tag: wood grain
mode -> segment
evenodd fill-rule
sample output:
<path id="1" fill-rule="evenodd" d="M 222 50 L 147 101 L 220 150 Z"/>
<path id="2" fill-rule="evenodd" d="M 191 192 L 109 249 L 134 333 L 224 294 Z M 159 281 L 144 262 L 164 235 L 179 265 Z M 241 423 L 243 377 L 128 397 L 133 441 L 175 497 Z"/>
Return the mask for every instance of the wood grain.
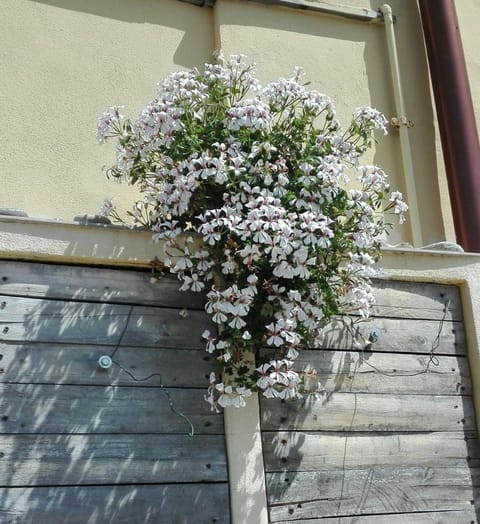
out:
<path id="1" fill-rule="evenodd" d="M 100 385 L 157 386 L 161 383 L 168 387 L 198 387 L 205 388 L 208 384 L 208 377 L 212 367 L 212 357 L 202 349 L 195 350 L 152 347 L 140 347 L 120 346 L 115 353 L 113 366 L 109 369 L 102 369 L 98 364 L 98 359 L 103 355 L 112 355 L 113 347 L 83 344 L 29 343 L 14 343 L 0 342 L 0 382 L 17 383 Z M 149 380 L 137 382 L 122 369 L 126 369 L 137 378 L 142 379 L 157 373 L 161 376 L 152 376 Z"/>
<path id="2" fill-rule="evenodd" d="M 110 304 L 74 302 L 17 297 L 0 297 L 0 341 L 33 342 L 76 343 L 114 345 L 121 343 L 132 346 L 149 346 L 177 348 L 203 348 L 204 344 L 201 335 L 206 328 L 213 329 L 205 312 L 193 310 L 187 312 L 187 316 L 182 316 L 177 309 Z"/>
<path id="3" fill-rule="evenodd" d="M 127 486 L 38 487 L 34 488 L 2 488 L 0 494 L 0 517 L 5 524 L 75 524 L 98 523 L 125 524 L 143 523 L 168 524 L 229 524 L 228 485 L 225 483 L 195 483 L 190 484 L 137 485 Z"/>
<path id="4" fill-rule="evenodd" d="M 177 278 L 172 275 L 166 275 L 160 280 L 152 280 L 152 271 L 141 271 L 75 266 L 69 266 L 24 262 L 0 261 L 0 292 L 7 295 L 95 302 L 130 303 L 181 308 L 202 309 L 205 301 L 203 293 L 179 292 L 180 283 Z"/>
<path id="5" fill-rule="evenodd" d="M 187 417 L 192 423 L 196 433 L 218 434 L 223 432 L 223 419 L 221 414 L 213 413 L 203 398 L 204 390 L 198 389 L 178 389 L 154 387 L 84 386 L 62 385 L 0 384 L 0 433 L 58 433 L 62 434 L 89 433 L 188 433 L 191 429 L 189 423 L 181 414 Z"/>
<path id="6" fill-rule="evenodd" d="M 35 435 L 0 435 L 0 486 L 88 485 L 152 483 L 217 482 L 227 480 L 227 470 L 224 437 L 220 435 L 143 435 L 78 435 L 39 434 Z"/>
<path id="7" fill-rule="evenodd" d="M 262 437 L 270 518 L 272 523 L 325 524 L 428 524 L 465 524 L 478 522 L 473 502 L 478 496 L 480 452 L 471 397 L 472 387 L 468 364 L 459 288 L 450 286 L 374 280 L 374 292 L 377 299 L 373 318 L 355 325 L 357 340 L 364 340 L 357 346 L 352 334 L 339 323 L 327 327 L 324 348 L 301 352 L 294 366 L 301 371 L 308 363 L 318 371 L 314 379 L 324 391 L 322 397 L 316 400 L 311 397 L 299 402 L 278 402 L 261 398 Z"/>
<path id="8" fill-rule="evenodd" d="M 223 416 L 211 411 L 203 398 L 211 365 L 201 335 L 206 328 L 213 330 L 203 309 L 204 295 L 178 292 L 178 279 L 168 276 L 154 283 L 148 272 L 10 262 L 0 262 L 0 439 L 0 522 L 47 524 L 99 522 L 122 523 L 226 523 L 230 522 Z M 114 365 L 104 371 L 97 365 L 100 355 L 113 355 Z"/>
<path id="9" fill-rule="evenodd" d="M 419 431 L 454 431 L 475 429 L 474 413 L 471 398 L 467 397 L 458 398 L 450 396 L 432 395 L 404 395 L 349 393 L 334 393 L 323 400 L 310 398 L 304 402 L 300 401 L 279 402 L 275 399 L 261 399 L 261 421 L 263 430 L 328 431 L 376 431 L 380 432 Z"/>
<path id="10" fill-rule="evenodd" d="M 403 318 L 441 320 L 445 315 L 446 320 L 463 321 L 463 315 L 460 292 L 458 286 L 429 283 L 374 279 L 372 285 L 376 301 L 374 308 L 374 316 L 381 316 L 397 318 Z"/>
<path id="11" fill-rule="evenodd" d="M 467 508 L 467 501 L 473 500 L 472 476 L 478 479 L 478 471 L 465 467 L 449 468 L 427 467 L 396 467 L 384 468 L 376 468 L 331 471 L 271 473 L 267 475 L 267 495 L 270 505 L 270 514 L 272 522 L 295 518 L 299 519 L 314 518 L 318 516 L 354 515 L 396 512 L 463 510 Z"/>
<path id="12" fill-rule="evenodd" d="M 318 372 L 315 379 L 328 394 L 337 391 L 352 392 L 406 394 L 417 394 L 468 395 L 472 393 L 472 388 L 468 363 L 466 357 L 435 355 L 430 362 L 430 355 L 417 355 L 398 353 L 362 352 L 342 352 L 326 350 L 301 351 L 295 362 L 294 369 L 301 371 L 309 364 Z"/>
<path id="13" fill-rule="evenodd" d="M 285 524 L 294 522 L 296 524 L 475 524 L 477 521 L 475 511 L 472 505 L 468 504 L 467 509 L 461 510 L 451 510 L 407 513 L 387 513 L 378 515 L 356 516 L 326 518 L 300 519 L 294 519 L 289 516 L 288 520 L 278 521 L 278 524 Z"/>
<path id="14" fill-rule="evenodd" d="M 467 463 L 477 463 L 480 458 L 480 451 L 477 438 L 466 438 L 465 432 L 403 433 L 390 434 L 315 432 L 294 431 L 262 432 L 265 472 L 292 471 L 313 471 L 331 469 L 336 470 L 344 468 L 351 469 L 373 468 L 388 466 L 422 466 L 450 467 L 463 466 Z"/>
<path id="15" fill-rule="evenodd" d="M 322 344 L 323 349 L 347 350 L 364 349 L 374 352 L 378 351 L 408 353 L 430 353 L 433 346 L 437 354 L 466 355 L 466 346 L 464 329 L 462 323 L 455 321 L 423 320 L 392 318 L 373 317 L 356 325 L 355 337 L 339 323 L 333 323 L 325 327 L 325 338 Z M 368 340 L 373 335 L 378 339 L 373 343 L 368 345 Z"/>

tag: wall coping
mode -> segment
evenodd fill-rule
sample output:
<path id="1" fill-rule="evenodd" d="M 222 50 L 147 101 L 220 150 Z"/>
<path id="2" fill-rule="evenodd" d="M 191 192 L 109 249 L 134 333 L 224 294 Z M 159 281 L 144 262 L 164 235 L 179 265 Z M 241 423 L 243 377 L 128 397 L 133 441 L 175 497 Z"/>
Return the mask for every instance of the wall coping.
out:
<path id="1" fill-rule="evenodd" d="M 159 257 L 163 253 L 162 244 L 151 241 L 151 231 L 141 228 L 132 228 L 115 225 L 85 223 L 52 219 L 0 215 L 0 257 L 42 261 L 60 261 L 71 264 L 79 264 L 84 263 L 106 265 L 141 266 L 146 267 L 155 256 Z M 418 259 L 433 257 L 439 267 L 449 267 L 449 260 L 455 268 L 467 264 L 480 263 L 480 254 L 454 251 L 442 249 L 416 248 L 401 245 L 381 248 L 383 257 L 381 267 L 400 270 L 402 265 L 407 268 L 405 261 L 409 256 Z M 391 258 L 395 255 L 402 255 L 398 260 L 401 264 L 393 264 Z M 413 279 L 415 273 L 412 269 L 410 273 Z M 438 259 L 444 259 L 441 264 Z M 398 278 L 398 272 L 394 272 Z"/>

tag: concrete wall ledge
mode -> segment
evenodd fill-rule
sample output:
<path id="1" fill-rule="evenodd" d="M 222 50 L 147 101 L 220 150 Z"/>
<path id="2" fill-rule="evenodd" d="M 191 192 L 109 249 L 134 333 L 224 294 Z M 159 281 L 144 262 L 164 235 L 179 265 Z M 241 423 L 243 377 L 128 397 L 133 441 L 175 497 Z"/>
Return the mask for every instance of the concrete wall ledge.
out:
<path id="1" fill-rule="evenodd" d="M 150 230 L 132 229 L 122 226 L 98 224 L 85 224 L 47 219 L 0 216 L 0 257 L 25 260 L 62 262 L 68 264 L 86 264 L 136 266 L 145 267 L 162 251 L 161 245 L 153 243 Z"/>
<path id="2" fill-rule="evenodd" d="M 32 259 L 49 261 L 60 260 L 66 263 L 78 264 L 82 263 L 131 266 L 146 266 L 156 256 L 161 258 L 161 244 L 153 243 L 150 230 L 116 225 L 84 223 L 41 218 L 0 215 L 0 258 Z M 461 284 L 462 280 L 461 273 L 456 272 L 454 268 L 461 268 L 480 263 L 480 254 L 454 251 L 442 249 L 400 247 L 382 247 L 383 258 L 380 265 L 387 271 L 386 276 L 399 276 L 402 268 L 409 269 L 410 279 L 417 275 L 420 280 L 431 281 L 429 277 L 442 278 L 453 283 L 456 274 Z M 452 270 L 449 274 L 437 273 L 441 268 Z M 427 262 L 430 258 L 436 262 Z"/>

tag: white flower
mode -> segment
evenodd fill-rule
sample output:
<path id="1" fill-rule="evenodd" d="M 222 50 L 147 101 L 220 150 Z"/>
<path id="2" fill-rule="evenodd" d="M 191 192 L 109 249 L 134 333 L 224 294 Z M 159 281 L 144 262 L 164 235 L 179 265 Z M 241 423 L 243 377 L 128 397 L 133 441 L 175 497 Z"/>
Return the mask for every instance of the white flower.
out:
<path id="1" fill-rule="evenodd" d="M 384 115 L 376 109 L 369 107 L 362 107 L 356 109 L 354 117 L 360 124 L 371 123 L 375 129 L 379 129 L 383 131 L 384 135 L 388 133 L 386 126 L 387 126 L 388 122 Z"/>
<path id="2" fill-rule="evenodd" d="M 237 265 L 235 261 L 230 257 L 226 260 L 226 261 L 222 263 L 222 273 L 226 275 L 234 273 L 237 267 Z"/>
<path id="3" fill-rule="evenodd" d="M 283 260 L 277 264 L 273 269 L 273 273 L 275 276 L 287 279 L 293 279 L 295 275 L 295 271 L 293 267 L 284 260 Z"/>
<path id="4" fill-rule="evenodd" d="M 264 397 L 269 398 L 276 398 L 279 396 L 278 392 L 273 386 L 273 384 L 264 388 L 262 393 Z"/>
<path id="5" fill-rule="evenodd" d="M 293 360 L 297 358 L 299 354 L 299 353 L 293 346 L 289 348 L 287 354 L 286 353 L 286 358 Z"/>
<path id="6" fill-rule="evenodd" d="M 180 273 L 192 268 L 193 264 L 190 257 L 186 256 L 187 257 L 179 257 L 179 258 L 175 260 L 175 264 L 171 267 L 171 272 L 178 273 Z"/>
<path id="7" fill-rule="evenodd" d="M 267 345 L 274 346 L 278 347 L 282 345 L 284 341 L 281 335 L 282 329 L 278 322 L 276 323 L 271 323 L 266 326 L 267 331 L 270 336 L 267 340 Z"/>
<path id="8" fill-rule="evenodd" d="M 371 288 L 367 283 L 362 286 L 351 287 L 348 292 L 346 298 L 353 308 L 355 308 L 362 317 L 367 318 L 370 314 L 371 309 L 375 302 L 375 298 L 372 292 Z"/>
<path id="9" fill-rule="evenodd" d="M 182 276 L 183 283 L 181 287 L 180 286 L 180 291 L 193 290 L 191 291 L 197 292 L 201 291 L 205 286 L 204 282 L 200 278 L 198 274 L 192 273 L 191 277 L 186 275 Z"/>
<path id="10" fill-rule="evenodd" d="M 237 252 L 243 258 L 243 263 L 250 266 L 256 261 L 260 260 L 261 252 L 259 246 L 255 244 L 251 245 L 247 245 Z"/>
<path id="11" fill-rule="evenodd" d="M 242 339 L 245 340 L 251 340 L 252 338 L 252 337 L 249 331 L 245 330 L 242 335 Z"/>
<path id="12" fill-rule="evenodd" d="M 243 407 L 254 383 L 266 398 L 300 398 L 311 381 L 309 375 L 293 371 L 293 360 L 299 356 L 299 348 L 320 345 L 325 327 L 335 312 L 368 316 L 375 301 L 367 279 L 374 275 L 380 243 L 389 227 L 383 213 L 394 212 L 402 223 L 408 207 L 398 191 L 390 192 L 386 175 L 379 166 L 361 165 L 361 156 L 371 145 L 375 129 L 386 132 L 387 120 L 377 109 L 359 108 L 344 132 L 336 118 L 333 103 L 327 96 L 307 88 L 302 69 L 297 67 L 290 78 L 281 78 L 261 89 L 253 65 L 242 54 L 226 58 L 220 55 L 215 64 L 206 64 L 204 73 L 197 70 L 174 72 L 159 84 L 157 97 L 142 110 L 136 121 L 126 120 L 116 106 L 99 117 L 97 139 L 115 138 L 116 162 L 109 173 L 139 188 L 141 194 L 131 213 L 134 225 L 149 227 L 163 252 L 166 270 L 177 275 L 181 291 L 206 292 L 205 311 L 221 334 L 213 336 L 207 328 L 202 334 L 207 353 L 213 353 L 224 383 L 212 375 L 205 398 L 213 410 L 226 406 Z M 266 345 L 271 362 L 244 373 L 243 361 L 236 356 L 249 352 L 261 355 Z M 120 218 L 108 201 L 101 212 Z M 356 188 L 349 188 L 348 174 L 352 173 L 358 177 Z"/>
<path id="13" fill-rule="evenodd" d="M 99 118 L 97 122 L 97 141 L 102 144 L 105 140 L 105 139 L 110 133 L 114 132 L 116 128 L 120 132 L 118 125 L 123 116 L 120 111 L 124 106 L 113 106 L 105 111 Z"/>
<path id="14" fill-rule="evenodd" d="M 222 383 L 218 383 L 215 387 L 216 390 L 220 392 L 220 395 L 217 401 L 218 404 L 222 407 L 226 407 L 230 405 L 231 406 L 233 389 L 231 385 L 226 386 Z"/>
<path id="15" fill-rule="evenodd" d="M 215 323 L 220 324 L 221 324 L 227 321 L 229 319 L 226 315 L 222 310 L 222 305 L 217 303 L 213 305 L 212 310 L 213 316 L 212 314 L 212 319 Z"/>
<path id="16" fill-rule="evenodd" d="M 109 216 L 115 211 L 116 207 L 112 198 L 105 198 L 98 212 L 98 215 L 101 216 L 107 217 Z"/>
<path id="17" fill-rule="evenodd" d="M 246 322 L 241 318 L 239 314 L 235 314 L 233 318 L 229 323 L 228 325 L 234 329 L 238 329 L 239 330 L 246 326 Z"/>
<path id="18" fill-rule="evenodd" d="M 206 339 L 207 343 L 206 344 L 206 348 L 205 348 L 208 353 L 212 353 L 214 352 L 216 348 L 215 344 L 216 338 L 211 335 L 209 330 L 205 330 L 202 334 L 202 338 Z"/>
<path id="19" fill-rule="evenodd" d="M 273 385 L 274 381 L 270 377 L 271 363 L 264 363 L 256 369 L 260 376 L 256 383 L 259 388 L 264 389 Z"/>
<path id="20" fill-rule="evenodd" d="M 232 130 L 237 130 L 243 128 L 249 128 L 253 130 L 257 130 L 265 128 L 269 125 L 271 118 L 268 107 L 258 98 L 253 99 L 249 99 L 242 101 L 236 106 L 227 109 L 225 122 L 228 128 Z"/>
<path id="21" fill-rule="evenodd" d="M 408 205 L 403 201 L 403 197 L 402 193 L 398 191 L 395 191 L 391 193 L 389 200 L 394 203 L 394 213 L 399 215 L 399 222 L 402 223 L 405 221 L 404 213 L 408 210 Z"/>
<path id="22" fill-rule="evenodd" d="M 293 382 L 289 382 L 289 383 L 284 386 L 286 387 L 281 388 L 278 392 L 278 397 L 282 399 L 288 400 L 289 399 L 294 399 L 298 397 L 298 392 L 296 384 Z"/>
<path id="23" fill-rule="evenodd" d="M 233 397 L 231 405 L 238 408 L 247 406 L 246 405 L 246 403 L 245 399 L 251 397 L 252 393 L 252 391 L 248 388 L 242 386 L 240 387 L 236 387 L 235 390 L 236 395 Z"/>

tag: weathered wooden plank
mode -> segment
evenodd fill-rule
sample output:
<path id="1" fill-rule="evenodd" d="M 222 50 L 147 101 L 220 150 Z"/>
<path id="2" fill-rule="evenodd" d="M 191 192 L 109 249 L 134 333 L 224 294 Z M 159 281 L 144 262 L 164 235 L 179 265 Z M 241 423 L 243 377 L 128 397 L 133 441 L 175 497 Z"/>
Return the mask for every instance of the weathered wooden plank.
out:
<path id="1" fill-rule="evenodd" d="M 0 433 L 60 433 L 64 434 L 81 433 L 188 433 L 191 429 L 188 419 L 193 424 L 196 433 L 218 434 L 223 432 L 223 415 L 212 412 L 203 398 L 204 391 L 200 389 L 168 389 L 157 387 L 80 386 L 60 385 L 0 384 Z"/>
<path id="2" fill-rule="evenodd" d="M 475 430 L 475 424 L 472 402 L 470 397 L 414 395 L 371 394 L 355 393 L 335 393 L 322 400 L 309 397 L 303 401 L 278 402 L 278 399 L 269 399 L 261 398 L 261 412 L 262 430 L 287 430 L 310 431 L 318 430 L 329 431 L 377 431 L 381 432 L 418 431 L 444 431 Z"/>
<path id="3" fill-rule="evenodd" d="M 467 438 L 464 432 L 446 432 L 404 434 L 336 433 L 321 432 L 280 431 L 278 432 L 262 432 L 265 472 L 288 471 L 312 471 L 332 469 L 373 468 L 388 466 L 398 466 L 451 467 L 462 466 L 480 458 L 480 447 L 477 438 Z"/>
<path id="4" fill-rule="evenodd" d="M 372 283 L 375 297 L 377 302 L 374 308 L 374 315 L 401 318 L 406 318 L 440 320 L 441 319 L 462 321 L 463 316 L 460 291 L 457 286 L 441 284 L 387 280 L 374 279 Z"/>
<path id="5" fill-rule="evenodd" d="M 266 475 L 268 501 L 270 505 L 271 522 L 311 518 L 382 513 L 453 510 L 466 510 L 470 505 L 470 501 L 474 499 L 472 484 L 472 476 L 478 476 L 478 472 L 467 467 L 449 468 L 423 467 L 393 468 L 370 468 L 360 470 L 270 473 Z"/>
<path id="6" fill-rule="evenodd" d="M 318 372 L 315 379 L 327 393 L 338 391 L 407 394 L 471 394 L 472 388 L 468 363 L 466 357 L 448 356 L 443 355 L 435 356 L 431 363 L 429 355 L 415 355 L 399 353 L 357 352 L 321 350 L 301 351 L 295 362 L 295 369 L 302 370 L 309 364 Z"/>
<path id="7" fill-rule="evenodd" d="M 325 518 L 318 518 L 303 520 L 291 519 L 279 521 L 278 524 L 285 524 L 293 522 L 296 524 L 475 524 L 477 520 L 473 506 L 469 505 L 468 509 L 462 510 L 452 510 L 425 512 L 403 513 L 391 513 L 379 515 L 356 516 Z"/>
<path id="8" fill-rule="evenodd" d="M 142 304 L 203 309 L 204 297 L 197 293 L 178 292 L 179 282 L 173 275 L 166 275 L 159 280 L 153 279 L 150 271 L 112 269 L 95 267 L 68 266 L 26 262 L 0 261 L 0 293 L 11 295 L 86 301 Z M 439 284 L 374 279 L 373 286 L 377 302 L 374 313 L 378 316 L 390 316 L 402 318 L 414 318 L 438 320 L 444 317 L 444 306 L 448 303 L 446 320 L 462 320 L 462 310 L 459 289 L 455 286 Z"/>
<path id="9" fill-rule="evenodd" d="M 101 355 L 110 355 L 114 352 L 112 347 L 77 344 L 33 343 L 10 343 L 0 342 L 0 382 L 23 383 L 102 385 L 157 386 L 161 383 L 168 387 L 207 387 L 208 377 L 212 367 L 212 358 L 202 349 L 191 350 L 185 349 L 181 350 L 150 347 L 136 347 L 120 346 L 114 356 L 114 363 L 110 369 L 103 369 L 97 364 Z M 143 379 L 154 374 L 149 380 L 137 382 L 122 369 L 126 369 L 138 379 Z"/>
<path id="10" fill-rule="evenodd" d="M 219 435 L 196 435 L 192 437 L 185 435 L 38 435 L 0 435 L 0 486 L 25 486 L 146 483 L 211 482 L 227 481 L 227 472 L 224 437 Z"/>
<path id="11" fill-rule="evenodd" d="M 122 341 L 126 344 L 137 345 L 163 345 L 167 347 L 196 347 L 203 346 L 201 335 L 206 326 L 213 329 L 206 313 L 188 309 L 185 316 L 175 309 L 109 304 L 68 302 L 30 298 L 0 296 L 0 339 L 12 341 L 48 341 L 117 344 L 123 335 Z M 438 321 L 423 321 L 376 318 L 359 326 L 361 331 L 367 339 L 370 333 L 378 334 L 378 340 L 368 347 L 369 351 L 429 353 L 441 328 Z M 445 322 L 441 330 L 438 347 L 434 349 L 437 354 L 465 354 L 465 337 L 462 324 L 455 322 Z M 350 332 L 337 326 L 328 326 L 326 330 L 324 349 L 357 349 Z"/>
<path id="12" fill-rule="evenodd" d="M 55 265 L 42 263 L 7 261 L 0 261 L 0 292 L 11 295 L 108 302 L 129 303 L 196 308 L 203 309 L 204 299 L 201 294 L 178 292 L 179 284 L 177 278 L 167 274 L 161 280 L 154 282 L 150 271 L 127 270 L 93 267 Z M 444 305 L 450 300 L 446 318 L 450 320 L 462 320 L 462 311 L 459 291 L 456 286 L 429 283 L 409 282 L 379 279 L 373 279 L 373 287 L 377 302 L 376 315 L 405 318 L 442 319 Z"/>
<path id="13" fill-rule="evenodd" d="M 471 383 L 467 361 L 464 357 L 438 356 L 438 366 L 431 364 L 427 373 L 422 373 L 428 363 L 429 357 L 420 355 L 347 352 L 336 352 L 324 350 L 301 351 L 296 363 L 296 368 L 301 369 L 309 363 L 318 371 L 316 379 L 328 393 L 335 391 L 380 392 L 403 394 L 407 393 L 450 394 L 471 394 Z M 159 377 L 153 377 L 146 383 L 136 383 L 115 364 L 110 370 L 103 370 L 97 364 L 99 357 L 104 354 L 112 354 L 113 348 L 79 344 L 19 343 L 0 343 L 0 382 L 86 384 L 158 385 Z M 122 346 L 116 351 L 114 360 L 139 378 L 146 377 L 154 373 L 161 373 L 164 386 L 203 387 L 211 370 L 211 357 L 201 349 L 196 350 Z"/>
<path id="14" fill-rule="evenodd" d="M 447 354 L 466 355 L 466 345 L 463 324 L 459 322 L 428 320 L 401 319 L 372 317 L 367 321 L 356 324 L 358 345 L 351 333 L 338 322 L 333 323 L 325 328 L 325 338 L 322 346 L 326 349 L 344 349 L 349 350 L 366 348 L 370 351 L 421 353 L 430 353 L 434 345 L 436 354 Z M 372 336 L 377 339 L 373 344 L 367 344 L 368 339 Z"/>
<path id="15" fill-rule="evenodd" d="M 103 302 L 128 303 L 196 309 L 203 309 L 204 303 L 204 296 L 198 293 L 180 292 L 178 279 L 171 275 L 166 275 L 160 280 L 152 280 L 152 273 L 147 271 L 110 269 L 95 267 L 69 266 L 7 261 L 0 261 L 0 292 L 7 295 L 26 296 L 43 298 Z"/>
<path id="16" fill-rule="evenodd" d="M 120 486 L 9 488 L 1 488 L 0 493 L 0 520 L 6 524 L 50 524 L 65 523 L 72 524 L 101 523 L 129 524 L 140 523 L 171 524 L 226 524 L 230 523 L 228 499 L 228 485 L 224 483 L 177 484 Z"/>
<path id="17" fill-rule="evenodd" d="M 178 310 L 164 308 L 93 303 L 69 302 L 18 297 L 0 297 L 0 341 L 25 341 L 100 344 L 116 345 L 121 341 L 126 345 L 186 348 L 194 348 L 205 347 L 201 335 L 206 327 L 212 327 L 205 312 L 192 310 L 183 315 Z"/>

